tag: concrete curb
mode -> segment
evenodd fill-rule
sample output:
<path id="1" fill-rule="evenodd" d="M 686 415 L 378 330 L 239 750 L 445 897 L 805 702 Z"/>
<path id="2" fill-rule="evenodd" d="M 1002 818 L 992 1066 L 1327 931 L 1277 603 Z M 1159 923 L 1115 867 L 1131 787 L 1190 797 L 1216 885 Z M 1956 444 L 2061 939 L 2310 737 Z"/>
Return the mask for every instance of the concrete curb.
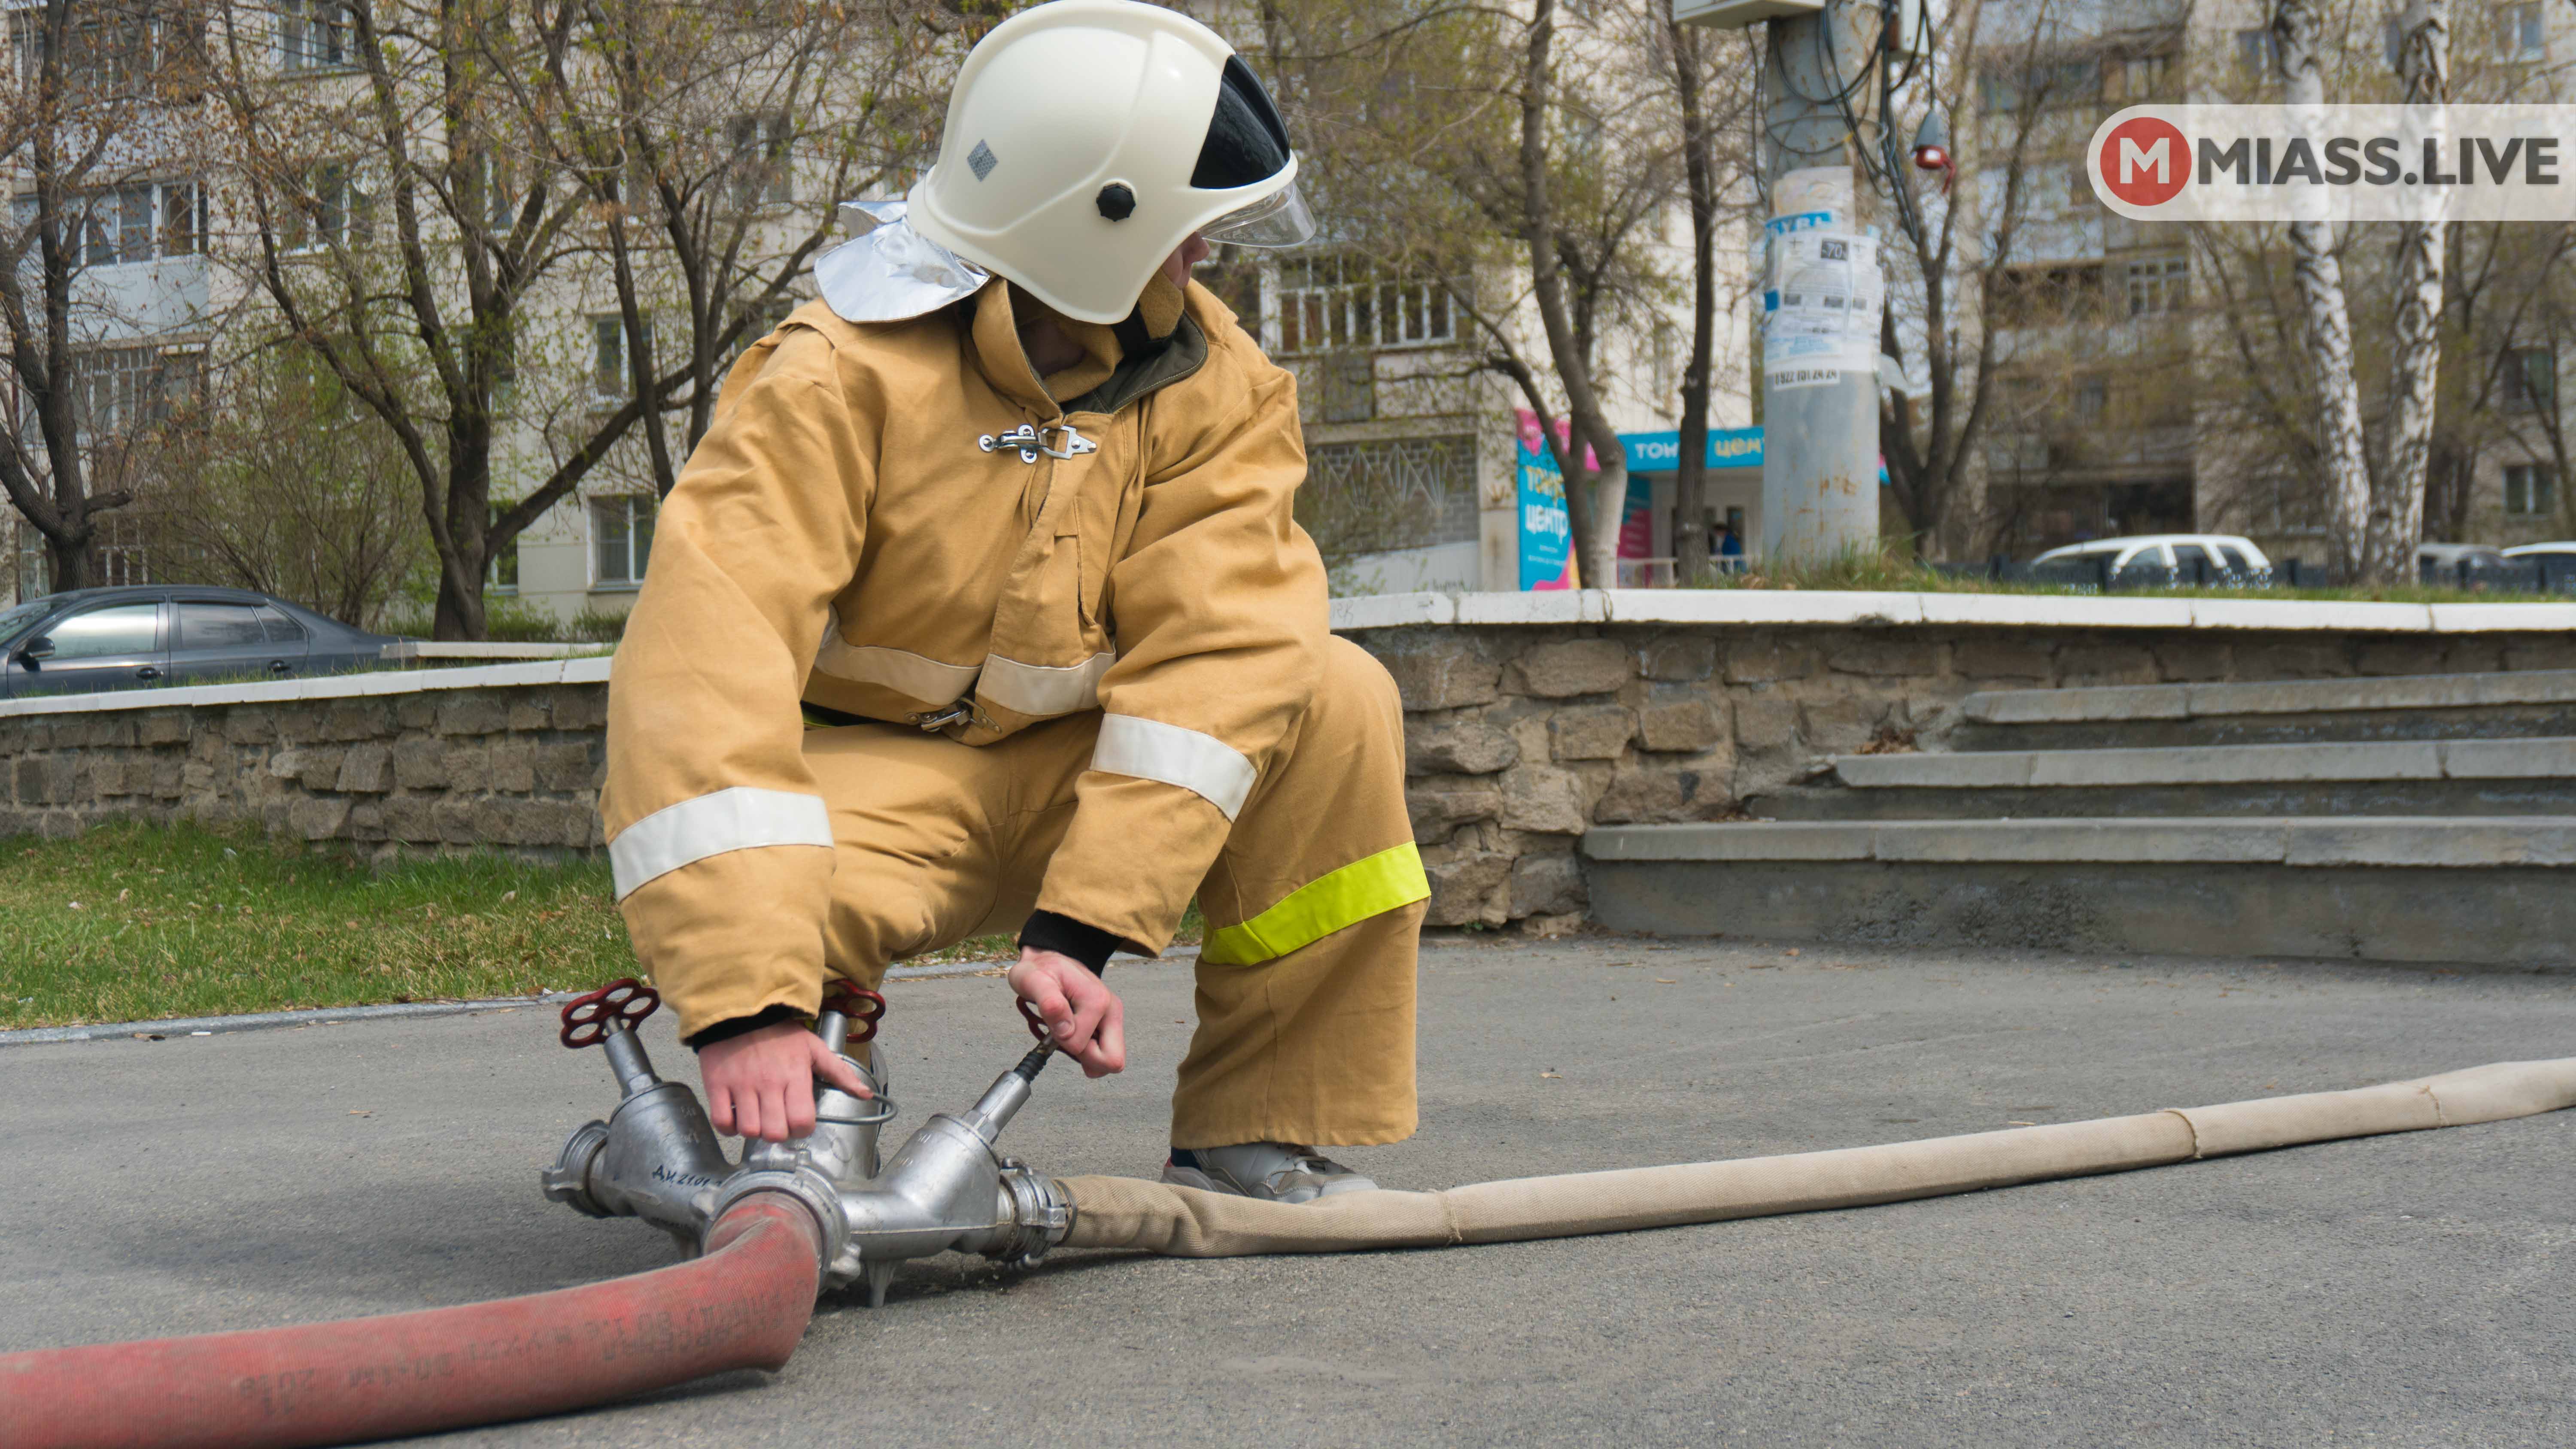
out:
<path id="1" fill-rule="evenodd" d="M 146 1038 L 229 1034 L 239 1032 L 352 1022 L 431 1018 L 563 1003 L 580 993 L 554 992 L 540 996 L 390 1004 L 34 1028 L 0 1032 L 0 1047 Z M 995 969 L 999 961 L 973 961 L 924 966 L 897 966 L 889 969 L 888 980 L 925 980 L 975 976 Z M 1125 962 L 1196 960 L 1198 947 L 1176 947 L 1159 958 L 1117 957 Z"/>
<path id="2" fill-rule="evenodd" d="M 1837 776 L 1852 789 L 2082 787 L 2297 782 L 2371 782 L 2408 780 L 2562 779 L 2576 776 L 2576 738 L 2542 738 L 2436 741 L 2320 741 L 2298 744 L 2152 747 L 2020 752 L 2003 751 L 1832 756 Z"/>
<path id="3" fill-rule="evenodd" d="M 2425 869 L 2567 869 L 2576 866 L 2576 816 L 2149 818 L 1726 823 L 1595 827 L 1580 839 L 1581 854 L 1596 863 L 1846 861 L 1897 864 L 1948 863 L 2080 865 L 2183 863 L 2275 864 L 2305 868 L 2362 866 Z"/>
<path id="4" fill-rule="evenodd" d="M 2228 716 L 2358 712 L 2576 703 L 2576 670 L 2254 682 L 2081 687 L 2047 690 L 1986 691 L 1970 694 L 1960 703 L 1963 719 L 1988 725 L 2094 723 L 2197 719 Z"/>
<path id="5" fill-rule="evenodd" d="M 2285 599 L 2207 599 L 2145 595 L 2110 596 L 1733 589 L 1583 590 L 1537 593 L 1414 593 L 1338 598 L 1331 602 L 1332 627 L 1338 631 L 1454 624 L 1566 625 L 1588 623 L 1891 625 L 2326 631 L 2414 634 L 2563 631 L 2576 628 L 2576 603 L 2419 604 Z"/>

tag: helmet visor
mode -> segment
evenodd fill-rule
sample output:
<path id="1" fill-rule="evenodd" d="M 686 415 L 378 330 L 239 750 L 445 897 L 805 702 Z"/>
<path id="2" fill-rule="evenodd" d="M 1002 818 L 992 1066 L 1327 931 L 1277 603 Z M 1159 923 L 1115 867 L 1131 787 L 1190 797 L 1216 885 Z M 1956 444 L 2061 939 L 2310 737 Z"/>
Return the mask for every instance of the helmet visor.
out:
<path id="1" fill-rule="evenodd" d="M 1239 56 L 1230 56 L 1225 64 L 1216 105 L 1191 178 L 1191 187 L 1204 190 L 1234 190 L 1256 184 L 1285 170 L 1293 153 L 1286 127 L 1261 83 Z"/>
<path id="2" fill-rule="evenodd" d="M 1317 231 L 1316 221 L 1293 180 L 1287 186 L 1269 196 L 1209 222 L 1200 228 L 1200 234 L 1209 240 L 1245 246 L 1279 248 L 1296 246 L 1311 240 Z"/>

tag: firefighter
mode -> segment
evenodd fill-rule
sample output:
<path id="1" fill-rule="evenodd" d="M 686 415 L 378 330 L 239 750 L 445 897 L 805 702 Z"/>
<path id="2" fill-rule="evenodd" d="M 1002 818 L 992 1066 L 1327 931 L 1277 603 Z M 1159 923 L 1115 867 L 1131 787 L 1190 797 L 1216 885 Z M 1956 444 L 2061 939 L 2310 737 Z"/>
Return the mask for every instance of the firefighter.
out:
<path id="1" fill-rule="evenodd" d="M 1313 235 L 1285 125 L 1249 67 L 1207 26 L 1133 0 L 1055 0 L 1008 19 L 972 50 L 954 85 L 938 161 L 902 202 L 869 205 L 871 228 L 817 263 L 820 292 L 731 369 L 714 422 L 660 513 L 651 566 L 613 665 L 603 814 L 618 896 L 638 951 L 697 1052 L 717 1129 L 777 1141 L 811 1130 L 813 1079 L 860 1087 L 806 1026 L 832 978 L 874 988 L 891 962 L 987 932 L 1018 932 L 1009 985 L 1093 1078 L 1127 1066 L 1123 1003 L 1101 976 L 1111 952 L 1160 953 L 1195 896 L 1205 919 L 1192 1042 L 1178 1067 L 1165 1181 L 1295 1203 L 1374 1184 L 1319 1149 L 1396 1141 L 1414 1130 L 1414 958 L 1427 887 L 1406 814 L 1401 707 L 1385 670 L 1329 629 L 1324 565 L 1291 510 L 1305 467 L 1294 381 L 1190 271 L 1212 241 L 1287 247 Z"/>

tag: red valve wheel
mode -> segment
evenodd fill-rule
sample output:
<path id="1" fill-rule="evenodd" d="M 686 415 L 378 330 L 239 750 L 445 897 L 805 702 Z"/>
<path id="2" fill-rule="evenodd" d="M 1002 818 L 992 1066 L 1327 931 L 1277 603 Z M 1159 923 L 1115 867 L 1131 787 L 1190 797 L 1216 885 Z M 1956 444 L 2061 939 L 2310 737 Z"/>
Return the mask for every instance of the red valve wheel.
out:
<path id="1" fill-rule="evenodd" d="M 577 1049 L 601 1043 L 609 1030 L 620 1028 L 632 1031 L 659 1008 L 660 998 L 657 990 L 632 978 L 622 978 L 573 999 L 562 1008 L 559 1039 L 565 1047 Z"/>
<path id="2" fill-rule="evenodd" d="M 848 1045 L 864 1044 L 874 1039 L 887 1008 L 886 999 L 877 992 L 842 982 L 826 992 L 822 1002 L 823 1009 L 842 1013 L 853 1024 L 845 1039 Z"/>
<path id="3" fill-rule="evenodd" d="M 1041 1044 L 1053 1045 L 1053 1037 L 1039 1011 L 1026 998 L 1015 998 L 1015 1004 L 1032 1034 Z"/>

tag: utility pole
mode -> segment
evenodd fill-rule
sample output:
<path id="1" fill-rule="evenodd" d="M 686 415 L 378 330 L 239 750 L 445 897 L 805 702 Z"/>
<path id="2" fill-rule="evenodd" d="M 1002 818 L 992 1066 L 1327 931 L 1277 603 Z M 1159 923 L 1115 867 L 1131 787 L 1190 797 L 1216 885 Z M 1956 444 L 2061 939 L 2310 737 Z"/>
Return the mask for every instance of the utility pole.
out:
<path id="1" fill-rule="evenodd" d="M 1678 20 L 1724 28 L 1765 24 L 1762 164 L 1769 204 L 1763 331 L 1764 464 L 1760 532 L 1762 558 L 1771 563 L 1811 563 L 1875 549 L 1879 531 L 1878 372 L 1879 310 L 1886 302 L 1872 221 L 1877 190 L 1863 181 L 1863 149 L 1878 142 L 1880 39 L 1891 27 L 1879 0 L 1672 0 Z"/>

